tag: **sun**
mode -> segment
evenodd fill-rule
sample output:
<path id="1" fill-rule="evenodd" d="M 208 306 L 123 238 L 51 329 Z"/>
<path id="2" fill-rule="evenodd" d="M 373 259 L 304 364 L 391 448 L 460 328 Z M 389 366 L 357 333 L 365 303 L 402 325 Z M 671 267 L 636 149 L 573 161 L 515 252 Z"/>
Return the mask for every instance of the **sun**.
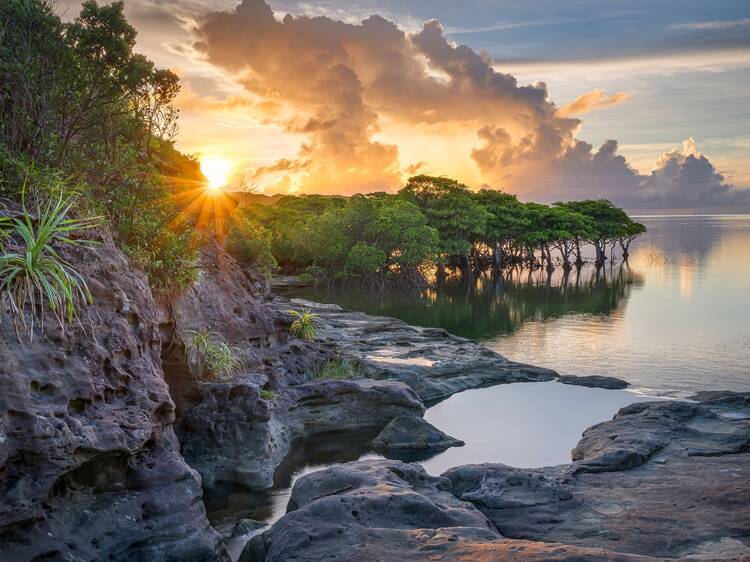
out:
<path id="1" fill-rule="evenodd" d="M 220 156 L 206 156 L 201 158 L 200 167 L 201 172 L 208 180 L 208 185 L 209 189 L 214 190 L 218 189 L 226 185 L 229 179 L 229 173 L 231 169 L 231 164 L 227 159 Z"/>

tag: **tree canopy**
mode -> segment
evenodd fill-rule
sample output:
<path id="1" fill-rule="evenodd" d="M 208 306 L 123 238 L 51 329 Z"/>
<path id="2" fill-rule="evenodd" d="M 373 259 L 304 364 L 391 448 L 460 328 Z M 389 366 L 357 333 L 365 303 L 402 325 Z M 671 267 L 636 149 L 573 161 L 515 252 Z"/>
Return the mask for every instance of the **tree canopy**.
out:
<path id="1" fill-rule="evenodd" d="M 604 264 L 606 246 L 614 241 L 621 242 L 624 255 L 631 241 L 645 230 L 644 226 L 632 221 L 625 212 L 606 201 L 582 201 L 548 205 L 520 202 L 514 195 L 489 189 L 474 192 L 465 185 L 448 178 L 419 175 L 411 178 L 397 194 L 376 193 L 349 197 L 285 196 L 274 205 L 251 205 L 245 212 L 272 232 L 272 251 L 282 268 L 289 271 L 308 270 L 327 279 L 407 280 L 413 282 L 423 278 L 424 271 L 431 268 L 460 267 L 465 273 L 493 265 L 497 267 L 519 264 L 553 269 L 556 256 L 564 268 L 570 268 L 574 257 L 579 258 L 581 245 L 591 244 L 597 247 L 597 264 Z"/>

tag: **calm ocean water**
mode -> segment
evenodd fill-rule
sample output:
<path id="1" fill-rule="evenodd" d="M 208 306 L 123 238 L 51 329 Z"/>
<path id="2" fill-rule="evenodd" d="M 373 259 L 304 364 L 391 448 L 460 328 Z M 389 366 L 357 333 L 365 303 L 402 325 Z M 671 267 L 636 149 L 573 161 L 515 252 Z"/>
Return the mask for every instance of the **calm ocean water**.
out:
<path id="1" fill-rule="evenodd" d="M 552 368 L 564 374 L 584 375 L 597 374 L 615 376 L 630 381 L 638 391 L 652 395 L 685 396 L 699 390 L 750 390 L 750 215 L 723 215 L 719 216 L 639 216 L 649 232 L 634 243 L 628 263 L 609 264 L 597 274 L 591 265 L 565 276 L 560 267 L 549 277 L 545 271 L 511 271 L 499 276 L 484 274 L 473 283 L 448 282 L 444 287 L 417 295 L 386 295 L 378 298 L 354 293 L 306 290 L 295 294 L 323 302 L 335 302 L 347 308 L 397 317 L 416 325 L 443 327 L 456 334 L 476 339 L 510 359 Z"/>

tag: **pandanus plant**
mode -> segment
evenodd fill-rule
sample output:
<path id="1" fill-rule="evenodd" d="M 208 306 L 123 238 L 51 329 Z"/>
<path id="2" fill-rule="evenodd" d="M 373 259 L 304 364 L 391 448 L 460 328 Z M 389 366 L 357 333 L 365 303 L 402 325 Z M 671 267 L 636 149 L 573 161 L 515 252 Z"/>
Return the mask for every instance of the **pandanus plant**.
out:
<path id="1" fill-rule="evenodd" d="M 18 217 L 1 217 L 0 222 L 0 302 L 7 302 L 6 311 L 12 318 L 17 337 L 21 342 L 21 333 L 26 334 L 31 342 L 34 336 L 36 319 L 39 319 L 40 332 L 44 331 L 44 320 L 47 310 L 51 312 L 64 332 L 66 325 L 78 319 L 79 308 L 92 302 L 92 297 L 84 278 L 71 263 L 61 256 L 59 249 L 65 246 L 91 246 L 95 241 L 72 237 L 74 233 L 94 228 L 100 224 L 97 217 L 80 219 L 67 217 L 76 201 L 76 196 L 64 196 L 61 189 L 59 195 L 47 197 L 47 203 L 38 205 L 35 218 L 24 205 Z"/>
<path id="2" fill-rule="evenodd" d="M 290 329 L 293 336 L 309 341 L 313 341 L 315 338 L 317 330 L 317 323 L 318 315 L 312 312 L 308 308 L 304 308 L 300 311 L 292 310 L 288 310 L 288 313 L 295 317 L 295 318 L 291 325 Z"/>

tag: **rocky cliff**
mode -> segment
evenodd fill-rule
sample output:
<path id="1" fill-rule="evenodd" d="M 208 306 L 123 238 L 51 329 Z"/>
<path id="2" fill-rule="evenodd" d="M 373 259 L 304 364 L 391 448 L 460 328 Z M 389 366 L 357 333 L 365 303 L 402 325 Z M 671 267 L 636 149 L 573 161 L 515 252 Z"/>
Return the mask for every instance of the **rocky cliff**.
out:
<path id="1" fill-rule="evenodd" d="M 122 252 L 106 239 L 100 247 L 71 256 L 87 279 L 95 303 L 82 313 L 81 323 L 64 331 L 48 320 L 43 336 L 37 336 L 32 343 L 19 343 L 5 314 L 0 331 L 0 540 L 3 560 L 221 560 L 225 553 L 218 534 L 209 526 L 203 505 L 200 477 L 182 458 L 173 428 L 175 408 L 162 374 L 160 355 L 162 346 L 156 309 L 146 277 L 132 269 Z"/>

